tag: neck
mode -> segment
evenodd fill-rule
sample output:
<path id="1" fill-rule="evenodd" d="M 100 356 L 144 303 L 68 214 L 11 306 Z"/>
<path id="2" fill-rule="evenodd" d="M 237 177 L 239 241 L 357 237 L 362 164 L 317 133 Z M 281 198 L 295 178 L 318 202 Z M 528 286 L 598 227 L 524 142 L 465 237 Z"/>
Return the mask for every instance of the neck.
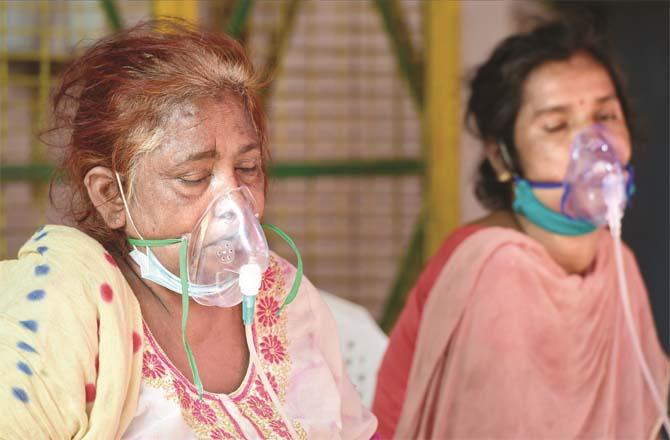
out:
<path id="1" fill-rule="evenodd" d="M 601 236 L 604 232 L 603 229 L 596 229 L 594 232 L 577 236 L 567 236 L 556 234 L 539 227 L 531 222 L 521 215 L 509 213 L 515 217 L 521 231 L 542 244 L 545 249 L 556 263 L 564 269 L 567 274 L 583 274 L 591 268 L 598 250 L 598 246 Z"/>
<path id="2" fill-rule="evenodd" d="M 140 305 L 143 317 L 153 332 L 158 331 L 173 334 L 181 340 L 182 300 L 181 296 L 151 281 L 142 279 L 139 274 L 139 267 L 127 258 L 120 258 L 120 267 L 125 277 L 132 289 Z M 188 325 L 188 335 L 190 343 L 195 346 L 204 341 L 210 336 L 217 333 L 211 330 L 242 326 L 241 306 L 226 308 L 204 306 L 189 298 Z"/>
<path id="3" fill-rule="evenodd" d="M 472 224 L 510 228 L 529 236 L 541 244 L 556 263 L 568 274 L 583 274 L 591 268 L 598 249 L 598 243 L 603 230 L 599 229 L 592 233 L 579 236 L 563 236 L 548 231 L 537 226 L 522 216 L 507 210 L 496 211 L 481 219 L 477 220 Z"/>

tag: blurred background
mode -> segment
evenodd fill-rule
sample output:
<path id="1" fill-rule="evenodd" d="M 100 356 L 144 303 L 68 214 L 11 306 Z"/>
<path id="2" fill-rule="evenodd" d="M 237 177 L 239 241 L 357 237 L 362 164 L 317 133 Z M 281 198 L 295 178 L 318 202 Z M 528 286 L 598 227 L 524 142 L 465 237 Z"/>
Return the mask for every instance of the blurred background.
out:
<path id="1" fill-rule="evenodd" d="M 40 224 L 62 221 L 58 212 L 49 206 L 47 191 L 54 157 L 37 137 L 49 124 L 49 94 L 64 66 L 97 37 L 159 15 L 177 16 L 236 36 L 247 48 L 257 68 L 272 80 L 264 98 L 270 124 L 273 161 L 265 220 L 279 225 L 293 236 L 303 255 L 306 274 L 318 288 L 364 306 L 386 331 L 390 328 L 423 264 L 452 229 L 485 213 L 473 197 L 475 168 L 482 155 L 480 143 L 463 129 L 462 112 L 470 73 L 505 35 L 531 27 L 539 18 L 559 13 L 590 14 L 610 39 L 628 80 L 640 128 L 634 147 L 638 192 L 624 222 L 624 237 L 636 253 L 649 290 L 659 335 L 667 352 L 669 336 L 669 157 L 669 3 L 665 1 L 606 2 L 498 1 L 302 0 L 154 1 L 6 1 L 0 0 L 0 259 L 13 258 L 24 241 Z M 278 241 L 272 247 L 291 261 L 292 253 Z"/>

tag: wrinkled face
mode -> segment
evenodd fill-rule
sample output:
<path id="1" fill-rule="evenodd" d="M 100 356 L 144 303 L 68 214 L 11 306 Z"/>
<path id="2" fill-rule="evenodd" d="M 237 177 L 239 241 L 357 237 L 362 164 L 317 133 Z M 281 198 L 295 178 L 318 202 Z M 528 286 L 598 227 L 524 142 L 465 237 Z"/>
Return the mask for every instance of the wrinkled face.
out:
<path id="1" fill-rule="evenodd" d="M 586 53 L 579 52 L 564 61 L 554 61 L 543 64 L 531 72 L 524 84 L 520 109 L 516 120 L 514 134 L 522 169 L 528 180 L 558 182 L 563 180 L 568 166 L 570 148 L 575 135 L 585 128 L 597 123 L 604 125 L 609 132 L 620 160 L 624 165 L 630 160 L 631 149 L 629 132 L 613 82 L 606 69 Z M 536 189 L 535 194 L 541 201 L 552 209 L 559 210 L 561 191 Z"/>
<path id="2" fill-rule="evenodd" d="M 250 118 L 240 98 L 229 94 L 220 100 L 202 100 L 190 110 L 183 110 L 168 121 L 164 139 L 159 147 L 142 158 L 138 164 L 129 209 L 135 224 L 144 239 L 178 238 L 190 232 L 212 200 L 226 190 L 243 186 L 248 187 L 255 202 L 254 210 L 261 216 L 264 208 L 264 176 L 262 170 L 262 160 L 261 145 Z M 151 249 L 161 262 L 175 275 L 179 275 L 179 245 Z M 137 237 L 137 232 L 127 220 L 125 230 L 128 237 Z"/>

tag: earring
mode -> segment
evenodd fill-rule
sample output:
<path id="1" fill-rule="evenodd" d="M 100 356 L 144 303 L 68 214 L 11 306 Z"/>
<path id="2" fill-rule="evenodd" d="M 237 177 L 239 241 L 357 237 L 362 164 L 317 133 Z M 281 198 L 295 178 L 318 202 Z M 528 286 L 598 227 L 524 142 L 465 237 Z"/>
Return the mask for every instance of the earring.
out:
<path id="1" fill-rule="evenodd" d="M 498 182 L 503 183 L 505 183 L 511 180 L 512 176 L 510 172 L 508 171 L 503 171 L 497 175 L 497 178 Z"/>

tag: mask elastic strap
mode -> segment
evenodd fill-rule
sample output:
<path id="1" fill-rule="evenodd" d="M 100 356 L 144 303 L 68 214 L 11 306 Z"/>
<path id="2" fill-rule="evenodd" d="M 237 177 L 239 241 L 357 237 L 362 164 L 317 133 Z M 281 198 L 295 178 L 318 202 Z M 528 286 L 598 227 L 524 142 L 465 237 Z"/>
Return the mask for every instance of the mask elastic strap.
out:
<path id="1" fill-rule="evenodd" d="M 634 169 L 633 165 L 629 163 L 629 164 L 625 166 L 625 170 L 629 173 L 625 183 L 626 187 L 626 193 L 628 197 L 628 203 L 630 203 L 631 197 L 635 194 L 636 190 L 636 186 L 634 182 Z"/>
<path id="2" fill-rule="evenodd" d="M 570 185 L 562 182 L 551 182 L 533 181 L 525 179 L 515 175 L 514 180 L 517 184 L 521 179 L 528 183 L 531 188 L 544 189 L 558 189 L 563 188 L 565 191 L 561 199 L 561 211 L 563 211 L 564 204 L 570 190 Z M 636 191 L 636 186 L 634 182 L 634 168 L 632 164 L 629 164 L 624 167 L 628 174 L 625 184 L 627 199 L 627 205 L 630 205 L 632 197 Z"/>
<path id="3" fill-rule="evenodd" d="M 555 189 L 564 188 L 565 184 L 562 182 L 552 182 L 538 181 L 534 181 L 523 179 L 525 181 L 529 184 L 530 187 L 540 189 Z M 520 182 L 521 178 L 515 175 L 515 182 Z"/>
<path id="4" fill-rule="evenodd" d="M 138 236 L 143 240 L 145 239 L 143 237 L 134 223 L 134 222 L 130 213 L 129 208 L 123 189 L 119 173 L 115 172 L 116 179 L 124 206 L 126 213 L 131 224 Z"/>
<path id="5" fill-rule="evenodd" d="M 276 313 L 277 317 L 284 309 L 284 308 L 294 300 L 296 296 L 302 280 L 303 274 L 303 264 L 301 255 L 295 243 L 288 234 L 287 234 L 278 227 L 272 224 L 262 224 L 263 227 L 274 232 L 286 242 L 292 250 L 296 256 L 297 262 L 296 274 L 290 292 L 279 309 Z"/>
<path id="6" fill-rule="evenodd" d="M 564 205 L 568 194 L 570 190 L 570 185 L 566 183 L 562 182 L 535 181 L 523 179 L 519 176 L 515 176 L 514 181 L 518 186 L 521 181 L 526 183 L 530 188 L 537 189 L 563 189 L 563 193 L 560 200 L 560 208 L 562 214 L 564 211 Z"/>
<path id="7" fill-rule="evenodd" d="M 187 267 L 186 261 L 187 259 L 188 241 L 186 237 L 178 239 L 173 239 L 141 240 L 130 238 L 127 239 L 130 244 L 145 247 L 160 247 L 180 243 L 179 264 L 182 295 L 182 317 L 181 321 L 182 327 L 182 341 L 193 377 L 194 383 L 197 389 L 199 398 L 202 399 L 204 389 L 201 380 L 195 359 L 187 339 L 186 332 L 189 305 Z"/>

